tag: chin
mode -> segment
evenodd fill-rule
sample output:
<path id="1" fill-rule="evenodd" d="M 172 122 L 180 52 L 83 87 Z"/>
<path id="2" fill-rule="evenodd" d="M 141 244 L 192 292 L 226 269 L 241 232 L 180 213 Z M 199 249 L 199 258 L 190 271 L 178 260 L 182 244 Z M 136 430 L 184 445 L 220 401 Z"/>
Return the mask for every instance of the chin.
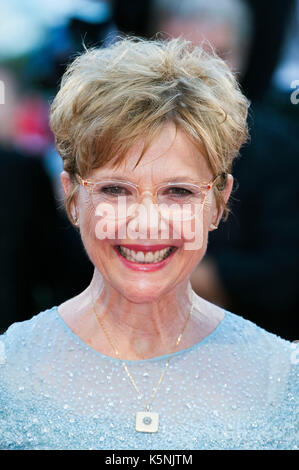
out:
<path id="1" fill-rule="evenodd" d="M 133 303 L 149 303 L 153 302 L 158 299 L 166 293 L 168 289 L 160 285 L 155 284 L 149 281 L 145 281 L 140 279 L 139 281 L 130 283 L 126 282 L 122 284 L 119 290 L 116 285 L 115 288 L 128 300 Z"/>

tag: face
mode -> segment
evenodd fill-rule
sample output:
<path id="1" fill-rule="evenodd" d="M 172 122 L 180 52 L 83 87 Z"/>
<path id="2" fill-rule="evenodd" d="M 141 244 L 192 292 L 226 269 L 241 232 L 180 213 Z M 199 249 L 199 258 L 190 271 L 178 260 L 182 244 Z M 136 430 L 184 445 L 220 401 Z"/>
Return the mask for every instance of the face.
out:
<path id="1" fill-rule="evenodd" d="M 213 190 L 209 191 L 198 225 L 194 220 L 187 223 L 196 237 L 196 230 L 201 231 L 201 242 L 196 249 L 190 249 L 190 230 L 187 235 L 183 223 L 172 222 L 172 227 L 168 227 L 169 235 L 167 239 L 161 235 L 167 221 L 159 219 L 159 228 L 154 231 L 156 238 L 152 237 L 152 228 L 144 218 L 138 218 L 138 226 L 144 236 L 137 239 L 132 237 L 130 230 L 124 230 L 134 220 L 134 216 L 118 225 L 114 237 L 111 232 L 105 238 L 99 234 L 98 224 L 100 217 L 96 215 L 89 195 L 85 188 L 80 186 L 76 207 L 83 244 L 93 264 L 101 273 L 109 286 L 116 290 L 129 300 L 136 303 L 151 302 L 173 289 L 186 280 L 205 254 L 210 223 L 217 223 L 221 216 L 217 210 Z M 142 140 L 131 148 L 123 162 L 116 168 L 111 164 L 93 171 L 87 180 L 94 181 L 112 178 L 124 179 L 139 186 L 142 194 L 141 206 L 149 209 L 153 208 L 152 196 L 146 191 L 179 177 L 184 182 L 200 184 L 212 181 L 213 175 L 204 156 L 183 131 L 175 128 L 174 124 L 167 124 L 143 156 L 139 164 L 135 167 L 142 150 Z M 69 190 L 69 178 L 65 171 L 62 175 L 62 181 L 65 191 Z M 227 200 L 231 190 L 232 178 L 230 176 L 224 196 Z"/>

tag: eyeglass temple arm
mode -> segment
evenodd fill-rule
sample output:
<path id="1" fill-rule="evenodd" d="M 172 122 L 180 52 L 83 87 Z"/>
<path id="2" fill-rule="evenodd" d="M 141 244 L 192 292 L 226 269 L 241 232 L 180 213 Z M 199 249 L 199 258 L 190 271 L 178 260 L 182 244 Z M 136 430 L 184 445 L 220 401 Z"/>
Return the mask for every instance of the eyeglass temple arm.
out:
<path id="1" fill-rule="evenodd" d="M 87 180 L 83 179 L 80 175 L 76 174 L 76 179 L 78 180 L 79 184 L 80 184 L 85 187 L 90 186 L 94 185 L 93 184 L 92 182 Z"/>

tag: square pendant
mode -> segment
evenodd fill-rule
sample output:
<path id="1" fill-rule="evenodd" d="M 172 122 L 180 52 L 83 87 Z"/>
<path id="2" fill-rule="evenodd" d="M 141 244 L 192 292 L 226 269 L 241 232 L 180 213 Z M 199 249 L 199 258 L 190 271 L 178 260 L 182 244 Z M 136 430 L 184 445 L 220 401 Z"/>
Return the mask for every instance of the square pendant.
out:
<path id="1" fill-rule="evenodd" d="M 159 418 L 159 414 L 155 412 L 137 412 L 136 415 L 136 425 L 135 427 L 136 431 L 141 432 L 148 432 L 153 433 L 158 431 Z"/>

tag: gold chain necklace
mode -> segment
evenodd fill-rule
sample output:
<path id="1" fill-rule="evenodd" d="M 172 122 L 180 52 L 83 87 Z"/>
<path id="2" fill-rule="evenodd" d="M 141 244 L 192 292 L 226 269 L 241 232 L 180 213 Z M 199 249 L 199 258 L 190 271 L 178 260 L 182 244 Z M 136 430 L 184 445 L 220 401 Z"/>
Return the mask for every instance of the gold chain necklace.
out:
<path id="1" fill-rule="evenodd" d="M 143 412 L 141 411 L 136 413 L 135 430 L 139 432 L 148 432 L 152 433 L 158 431 L 159 419 L 159 414 L 156 412 L 151 412 L 150 407 L 157 393 L 159 387 L 163 379 L 168 368 L 170 362 L 181 339 L 192 313 L 193 307 L 193 302 L 191 308 L 182 330 L 178 337 L 175 345 L 172 354 L 168 360 L 155 388 L 153 389 L 153 393 L 151 399 L 149 403 L 144 402 L 145 406 L 145 411 Z M 92 305 L 94 314 L 102 329 L 109 343 L 115 354 L 120 360 L 124 369 L 128 376 L 132 384 L 138 395 L 143 399 L 142 395 L 127 367 L 126 363 L 119 357 L 119 352 L 112 341 L 110 336 L 104 326 L 102 321 L 96 313 L 95 308 L 94 301 L 92 301 Z"/>

